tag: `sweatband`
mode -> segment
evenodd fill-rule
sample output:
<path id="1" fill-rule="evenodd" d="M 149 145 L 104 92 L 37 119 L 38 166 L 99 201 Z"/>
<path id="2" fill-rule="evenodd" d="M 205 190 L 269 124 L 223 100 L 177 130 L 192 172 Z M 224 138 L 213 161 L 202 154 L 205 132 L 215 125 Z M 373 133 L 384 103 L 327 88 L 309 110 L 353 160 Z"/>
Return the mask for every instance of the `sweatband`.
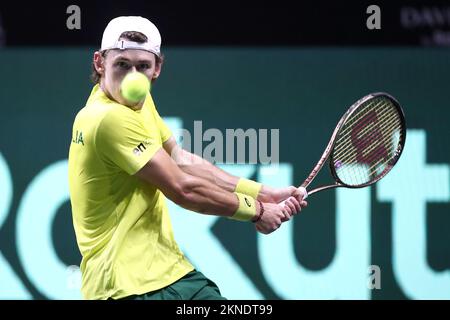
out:
<path id="1" fill-rule="evenodd" d="M 252 198 L 257 199 L 259 193 L 262 187 L 262 184 L 248 179 L 242 178 L 240 178 L 236 186 L 235 191 L 235 192 L 245 194 L 252 197 Z"/>
<path id="2" fill-rule="evenodd" d="M 235 192 L 234 192 L 238 198 L 239 202 L 239 206 L 237 210 L 234 214 L 234 215 L 230 217 L 232 219 L 242 221 L 249 221 L 253 219 L 254 218 L 256 214 L 256 210 L 255 199 L 250 196 L 241 193 Z"/>

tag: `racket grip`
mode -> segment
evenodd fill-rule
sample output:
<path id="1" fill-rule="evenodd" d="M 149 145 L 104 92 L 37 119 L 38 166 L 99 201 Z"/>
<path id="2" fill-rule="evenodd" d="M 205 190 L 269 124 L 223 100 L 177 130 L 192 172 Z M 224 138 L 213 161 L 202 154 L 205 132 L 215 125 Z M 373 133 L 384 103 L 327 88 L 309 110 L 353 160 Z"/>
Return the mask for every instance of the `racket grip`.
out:
<path id="1" fill-rule="evenodd" d="M 307 188 L 301 187 L 299 187 L 298 190 L 300 190 L 304 195 L 303 200 L 306 200 L 307 196 L 308 198 L 308 193 L 306 189 Z M 284 207 L 286 200 L 285 200 L 281 202 L 278 204 Z"/>
<path id="2" fill-rule="evenodd" d="M 301 186 L 302 187 L 297 188 L 304 194 L 303 200 L 307 199 L 308 195 L 308 193 L 306 189 L 307 188 L 305 188 Z"/>

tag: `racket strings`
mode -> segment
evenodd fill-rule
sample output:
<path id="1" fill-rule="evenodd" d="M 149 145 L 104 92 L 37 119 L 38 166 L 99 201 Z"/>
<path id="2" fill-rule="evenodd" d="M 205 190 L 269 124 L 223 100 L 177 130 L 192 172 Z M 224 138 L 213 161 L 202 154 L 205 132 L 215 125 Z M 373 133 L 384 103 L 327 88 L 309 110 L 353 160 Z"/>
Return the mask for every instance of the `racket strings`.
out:
<path id="1" fill-rule="evenodd" d="M 378 122 L 390 116 L 393 113 L 386 113 L 386 111 L 392 110 L 391 105 L 382 102 L 385 101 L 381 101 L 375 105 L 372 103 L 368 104 L 364 110 L 358 111 L 353 114 L 350 119 L 348 119 L 344 125 L 344 127 L 340 133 L 337 142 L 338 143 L 342 140 L 348 138 L 351 133 L 356 129 L 360 127 L 364 127 L 359 132 L 363 132 L 367 130 L 367 125 L 372 125 L 375 119 Z M 367 116 L 371 114 L 374 116 Z"/>
<path id="2" fill-rule="evenodd" d="M 402 126 L 400 117 L 395 107 L 390 101 L 385 98 L 375 98 L 359 108 L 344 125 L 336 143 L 333 156 L 335 169 L 338 176 L 343 182 L 349 185 L 361 185 L 375 179 L 388 169 L 390 164 L 396 153 Z"/>
<path id="3" fill-rule="evenodd" d="M 386 150 L 378 150 L 371 154 L 362 161 L 355 161 L 355 156 L 353 156 L 353 159 L 343 159 L 344 163 L 346 163 L 345 169 L 347 180 L 350 175 L 351 179 L 346 183 L 356 184 L 367 183 L 371 179 L 375 179 L 378 175 L 382 174 L 387 165 L 392 158 L 392 152 L 391 155 L 387 154 Z M 385 138 L 383 143 L 386 144 L 389 138 Z M 366 152 L 373 152 L 374 148 L 371 149 Z M 366 167 L 370 164 L 370 167 Z M 357 170 L 357 176 L 355 174 Z"/>
<path id="4" fill-rule="evenodd" d="M 335 155 L 337 159 L 338 158 L 342 159 L 341 161 L 347 160 L 350 158 L 356 157 L 357 153 L 357 148 L 350 147 L 352 142 L 350 138 L 346 143 L 346 146 L 341 147 L 339 151 L 337 151 Z M 400 123 L 399 119 L 395 119 L 393 123 L 392 121 L 383 123 L 383 125 L 379 127 L 382 131 L 383 129 L 389 132 L 383 136 L 385 136 L 382 141 L 384 146 L 386 146 L 386 141 L 390 135 L 392 136 L 396 129 L 400 127 Z M 364 153 L 369 153 L 375 148 L 381 144 L 372 143 L 368 150 L 364 150 Z M 377 133 L 371 132 L 368 138 L 374 138 Z"/>
<path id="5" fill-rule="evenodd" d="M 351 134 L 347 134 L 343 143 L 341 138 L 336 142 L 335 147 L 336 152 L 335 153 L 336 157 L 341 157 L 344 153 L 349 152 L 356 152 L 356 148 L 352 148 Z M 386 129 L 386 125 L 393 125 L 391 119 L 393 115 L 397 120 L 399 120 L 398 116 L 396 112 L 394 114 L 391 112 L 384 112 L 388 109 L 387 111 L 393 111 L 392 108 L 387 107 L 380 111 L 383 115 L 378 119 L 378 123 L 382 123 L 379 129 Z M 373 138 L 373 135 L 376 134 L 373 128 L 376 124 L 372 122 L 370 124 L 360 131 L 360 134 L 364 134 L 372 128 L 372 132 L 370 138 Z M 362 117 L 358 117 L 359 119 Z"/>
<path id="6" fill-rule="evenodd" d="M 375 148 L 379 147 L 380 145 L 387 149 L 386 146 L 393 145 L 392 141 L 390 144 L 389 139 L 392 139 L 392 137 L 396 131 L 396 130 L 400 125 L 400 121 L 396 120 L 385 130 L 389 130 L 388 133 L 383 135 L 384 136 L 381 144 L 372 143 L 370 147 L 366 150 L 363 151 L 367 154 L 371 154 L 371 152 L 375 150 Z M 378 154 L 379 153 L 376 153 L 371 156 L 372 157 L 366 158 L 369 163 L 370 163 L 375 159 Z M 388 156 L 390 152 L 391 153 L 395 152 L 395 150 L 387 150 Z"/>
<path id="7" fill-rule="evenodd" d="M 385 110 L 389 108 L 385 108 L 385 109 L 380 111 L 381 115 L 383 116 L 379 117 L 376 123 L 374 121 L 370 121 L 366 122 L 366 126 L 361 129 L 354 128 L 354 129 L 359 131 L 358 134 L 360 136 L 365 136 L 369 131 L 370 137 L 372 139 L 372 135 L 376 134 L 376 131 L 378 123 L 378 122 L 382 123 L 382 126 L 378 126 L 380 129 L 384 128 L 386 124 L 390 123 L 393 115 L 388 112 L 392 110 Z M 358 123 L 358 127 L 360 127 L 360 123 Z"/>
<path id="8" fill-rule="evenodd" d="M 366 115 L 369 108 L 377 108 L 379 106 L 384 102 L 382 99 L 374 99 L 370 101 L 365 105 L 358 108 L 361 110 L 359 110 L 352 115 L 350 119 L 347 119 L 346 124 L 345 122 L 345 127 L 343 127 L 340 133 L 340 135 L 336 142 L 338 144 L 340 140 L 344 139 L 347 134 L 352 131 L 353 125 L 354 124 L 360 120 L 364 115 Z M 374 106 L 375 103 L 375 107 Z"/>
<path id="9" fill-rule="evenodd" d="M 375 179 L 378 176 L 383 173 L 389 163 L 384 156 L 380 157 L 380 154 L 373 156 L 373 158 L 369 161 L 374 164 L 368 167 L 367 162 L 359 162 L 355 161 L 351 163 L 342 166 L 336 170 L 338 175 L 345 184 L 352 185 L 358 185 L 363 184 Z M 345 175 L 345 179 L 341 177 Z"/>
<path id="10" fill-rule="evenodd" d="M 385 146 L 393 146 L 395 142 L 391 141 L 397 131 L 396 129 L 400 126 L 400 122 L 396 119 L 391 123 L 379 128 L 382 130 L 385 130 L 385 132 L 382 136 L 382 140 L 371 144 L 365 150 L 359 151 L 362 155 L 364 161 L 358 161 L 357 157 L 359 153 L 354 148 L 350 148 L 348 152 L 338 156 L 341 162 L 343 162 L 347 164 L 358 165 L 362 162 L 369 164 L 377 163 L 381 160 L 385 159 L 387 162 L 391 157 L 394 152 L 395 152 L 395 148 L 390 148 Z M 372 133 L 367 139 L 379 138 Z M 374 150 L 379 147 L 378 151 Z"/>

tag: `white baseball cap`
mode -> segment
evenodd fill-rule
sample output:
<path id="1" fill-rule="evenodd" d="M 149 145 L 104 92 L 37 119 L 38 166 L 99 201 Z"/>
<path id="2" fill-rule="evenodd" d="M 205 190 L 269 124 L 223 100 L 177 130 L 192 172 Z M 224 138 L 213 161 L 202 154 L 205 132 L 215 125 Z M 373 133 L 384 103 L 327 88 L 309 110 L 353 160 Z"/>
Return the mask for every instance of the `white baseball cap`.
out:
<path id="1" fill-rule="evenodd" d="M 139 16 L 123 16 L 115 18 L 110 21 L 104 31 L 100 51 L 111 49 L 119 49 L 123 50 L 128 49 L 138 49 L 151 52 L 160 57 L 161 36 L 156 26 L 147 19 Z M 144 34 L 147 38 L 147 42 L 142 43 L 126 40 L 119 40 L 122 33 L 129 31 L 135 31 Z"/>

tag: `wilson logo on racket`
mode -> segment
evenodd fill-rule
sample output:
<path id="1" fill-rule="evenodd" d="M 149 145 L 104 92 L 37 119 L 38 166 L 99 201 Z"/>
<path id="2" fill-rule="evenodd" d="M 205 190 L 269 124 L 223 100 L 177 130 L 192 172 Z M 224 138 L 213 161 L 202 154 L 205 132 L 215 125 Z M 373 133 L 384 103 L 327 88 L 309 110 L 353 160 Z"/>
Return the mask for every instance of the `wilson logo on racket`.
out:
<path id="1" fill-rule="evenodd" d="M 356 149 L 356 162 L 371 164 L 375 160 L 381 158 L 388 158 L 388 153 L 383 143 L 383 135 L 378 123 L 378 118 L 375 110 L 371 110 L 355 123 L 353 128 L 351 131 L 351 140 L 353 145 Z"/>

